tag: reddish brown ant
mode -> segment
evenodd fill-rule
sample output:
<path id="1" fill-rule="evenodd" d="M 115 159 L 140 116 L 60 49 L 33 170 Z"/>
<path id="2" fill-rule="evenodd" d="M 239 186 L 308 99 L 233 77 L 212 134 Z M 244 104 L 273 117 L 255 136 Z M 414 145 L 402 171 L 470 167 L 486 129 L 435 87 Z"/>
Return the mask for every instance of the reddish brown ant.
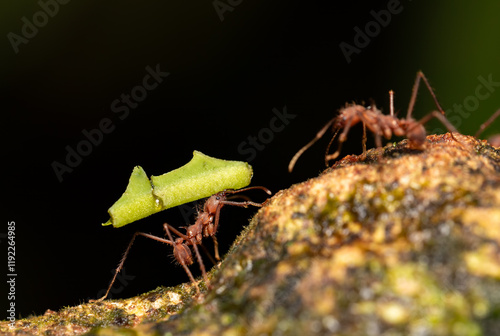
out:
<path id="1" fill-rule="evenodd" d="M 347 140 L 347 135 L 351 127 L 360 122 L 363 124 L 363 156 L 366 152 L 366 127 L 374 134 L 376 146 L 382 147 L 381 136 L 390 139 L 394 133 L 395 136 L 407 136 L 410 148 L 421 149 L 425 146 L 426 132 L 423 125 L 434 117 L 440 120 L 447 128 L 451 132 L 457 132 L 456 128 L 446 119 L 444 111 L 440 105 L 427 79 L 423 73 L 419 70 L 414 84 L 406 118 L 401 120 L 395 116 L 394 109 L 394 104 L 393 91 L 389 91 L 390 97 L 390 115 L 385 115 L 375 106 L 370 106 L 366 107 L 356 104 L 348 105 L 340 111 L 339 115 L 330 120 L 316 135 L 315 138 L 298 151 L 291 160 L 288 167 L 291 173 L 296 162 L 301 155 L 318 140 L 322 137 L 329 127 L 333 125 L 335 132 L 327 148 L 325 155 L 325 163 L 328 167 L 328 161 L 335 159 L 340 153 L 343 143 Z M 433 111 L 418 121 L 412 118 L 412 114 L 421 80 L 423 80 L 429 91 L 439 111 Z M 332 154 L 328 154 L 331 145 L 341 128 L 343 131 L 339 137 L 337 150 Z"/>
<path id="2" fill-rule="evenodd" d="M 210 236 L 213 238 L 215 251 L 215 258 L 219 260 L 218 244 L 215 236 L 218 227 L 221 208 L 225 205 L 230 205 L 242 207 L 254 206 L 261 207 L 263 203 L 252 202 L 245 196 L 238 195 L 232 196 L 231 195 L 245 191 L 255 189 L 261 189 L 271 196 L 271 192 L 267 188 L 260 186 L 255 186 L 237 190 L 227 189 L 213 195 L 206 200 L 202 209 L 198 211 L 198 215 L 195 223 L 186 227 L 186 234 L 182 233 L 169 224 L 164 223 L 164 229 L 169 239 L 159 237 L 146 233 L 140 232 L 136 232 L 133 236 L 116 270 L 113 278 L 104 296 L 96 301 L 101 301 L 105 299 L 109 293 L 115 281 L 118 274 L 121 270 L 128 255 L 130 249 L 136 237 L 139 235 L 164 243 L 171 245 L 173 248 L 173 255 L 175 259 L 184 269 L 191 281 L 195 286 L 198 296 L 200 291 L 192 274 L 188 267 L 189 265 L 193 264 L 192 254 L 189 246 L 192 246 L 201 270 L 205 283 L 208 283 L 205 267 L 198 249 L 197 244 L 203 247 L 201 238 Z M 232 197 L 239 197 L 247 200 L 238 202 L 227 200 Z M 178 237 L 174 239 L 170 231 L 176 234 Z"/>

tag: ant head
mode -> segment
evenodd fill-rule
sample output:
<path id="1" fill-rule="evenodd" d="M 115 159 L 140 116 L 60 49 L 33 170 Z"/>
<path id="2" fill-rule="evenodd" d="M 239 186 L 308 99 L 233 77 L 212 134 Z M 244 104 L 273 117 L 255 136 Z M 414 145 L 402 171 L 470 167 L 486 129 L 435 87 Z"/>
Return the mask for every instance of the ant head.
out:
<path id="1" fill-rule="evenodd" d="M 340 110 L 338 115 L 335 121 L 334 128 L 342 128 L 346 127 L 346 123 L 349 119 L 350 125 L 356 124 L 360 119 L 360 115 L 368 109 L 362 105 L 353 104 L 351 105 L 346 105 L 346 107 Z"/>
<path id="2" fill-rule="evenodd" d="M 213 213 L 218 209 L 216 208 L 222 206 L 222 202 L 226 200 L 227 198 L 226 191 L 228 190 L 224 190 L 222 191 L 217 193 L 209 197 L 205 203 L 204 207 L 204 211 L 208 213 Z"/>

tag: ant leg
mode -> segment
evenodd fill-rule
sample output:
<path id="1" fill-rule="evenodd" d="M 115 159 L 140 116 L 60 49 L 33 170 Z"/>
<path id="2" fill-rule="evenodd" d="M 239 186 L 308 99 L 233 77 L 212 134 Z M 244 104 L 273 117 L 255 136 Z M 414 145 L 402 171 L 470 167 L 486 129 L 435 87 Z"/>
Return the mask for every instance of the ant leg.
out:
<path id="1" fill-rule="evenodd" d="M 215 234 L 217 231 L 218 225 L 219 223 L 220 211 L 223 205 L 223 204 L 227 204 L 224 202 L 225 203 L 221 203 L 217 206 L 214 218 L 214 227 L 213 231 L 214 235 L 212 236 L 215 240 L 214 239 L 214 244 L 216 259 L 219 260 L 221 259 L 217 258 L 218 254 L 219 256 L 218 249 L 218 243 L 216 243 Z"/>
<path id="2" fill-rule="evenodd" d="M 170 231 L 172 231 L 177 235 L 182 238 L 186 241 L 190 241 L 188 236 L 182 233 L 176 229 L 172 226 L 166 223 L 164 223 L 164 229 L 171 238 Z M 204 245 L 200 245 L 203 249 L 207 256 L 214 265 L 216 264 L 216 262 L 210 254 Z"/>
<path id="3" fill-rule="evenodd" d="M 260 208 L 263 204 L 250 201 L 246 196 L 235 195 L 230 197 L 240 197 L 248 200 L 241 202 L 230 201 L 226 200 L 220 201 L 220 205 L 217 207 L 215 219 L 216 223 L 214 227 L 214 233 L 216 231 L 218 220 L 220 209 L 224 204 L 243 207 L 247 207 L 248 205 L 252 205 Z M 264 190 L 267 194 L 271 195 L 272 193 L 270 190 L 262 186 L 254 186 L 236 190 L 228 189 L 222 191 L 227 194 L 234 194 L 249 190 L 255 189 L 259 189 Z"/>
<path id="4" fill-rule="evenodd" d="M 213 265 L 217 265 L 217 262 L 211 255 L 208 251 L 206 247 L 202 244 L 200 244 L 200 245 L 204 252 L 210 260 L 210 261 Z"/>
<path id="5" fill-rule="evenodd" d="M 220 215 L 220 211 L 223 205 L 230 205 L 242 207 L 248 207 L 248 205 L 252 205 L 258 207 L 262 207 L 263 203 L 252 202 L 247 196 L 243 195 L 236 195 L 230 197 L 240 197 L 246 200 L 241 202 L 230 201 L 226 200 L 219 203 L 216 209 L 214 219 L 213 233 L 212 237 L 214 244 L 214 252 L 216 260 L 220 261 L 220 258 L 218 248 L 218 242 L 215 236 L 216 231 L 217 232 L 219 221 Z M 236 194 L 245 191 L 255 189 L 260 189 L 264 191 L 271 196 L 272 192 L 270 190 L 262 186 L 253 186 L 236 190 L 228 189 L 222 191 L 227 194 Z"/>
<path id="6" fill-rule="evenodd" d="M 168 223 L 164 223 L 164 228 L 167 233 L 169 236 L 169 238 L 172 237 L 170 233 L 170 229 L 171 230 L 177 235 L 192 245 L 196 255 L 204 279 L 208 286 L 208 282 L 206 272 L 202 258 L 197 247 L 197 243 L 194 238 L 190 238 L 186 235 L 180 232 L 169 224 Z M 209 260 L 210 258 L 213 263 L 213 258 L 209 255 Z M 188 268 L 190 278 L 192 277 L 191 273 Z M 193 283 L 195 283 L 194 280 Z"/>
<path id="7" fill-rule="evenodd" d="M 202 259 L 196 244 L 193 237 L 193 240 L 192 238 L 191 243 L 195 252 L 202 274 L 204 280 L 207 287 L 210 287 L 205 267 Z M 195 287 L 198 289 L 199 292 L 198 286 Z"/>
<path id="8" fill-rule="evenodd" d="M 303 147 L 294 155 L 289 164 L 288 169 L 291 173 L 294 167 L 294 166 L 301 155 L 317 141 L 323 136 L 326 131 L 333 123 L 337 118 L 338 117 L 335 117 L 329 121 L 316 135 L 312 140 Z"/>
<path id="9" fill-rule="evenodd" d="M 474 137 L 478 138 L 479 135 L 488 127 L 489 127 L 492 122 L 499 116 L 500 116 L 500 109 L 499 109 L 485 122 L 480 126 Z"/>
<path id="10" fill-rule="evenodd" d="M 366 156 L 366 144 L 367 140 L 366 129 L 366 125 L 363 121 L 363 132 L 362 145 L 363 151 L 362 156 L 363 160 Z"/>
<path id="11" fill-rule="evenodd" d="M 135 239 L 139 233 L 137 231 L 133 236 L 127 247 L 121 260 L 118 266 L 115 271 L 115 273 L 107 290 L 104 296 L 96 300 L 90 300 L 90 302 L 99 302 L 104 300 L 108 295 L 115 281 L 118 274 L 121 270 L 123 267 L 126 258 Z"/>
<path id="12" fill-rule="evenodd" d="M 452 134 L 455 133 L 459 133 L 457 129 L 452 125 L 446 117 L 437 111 L 433 111 L 427 115 L 420 120 L 419 119 L 418 124 L 422 124 L 422 125 L 429 121 L 432 117 L 435 117 L 441 121 L 446 127 L 450 133 L 452 138 L 457 142 L 463 147 L 465 148 L 461 141 L 460 141 Z M 408 133 L 410 130 L 412 129 L 408 129 Z"/>
<path id="13" fill-rule="evenodd" d="M 447 128 L 449 132 L 452 132 L 459 133 L 457 129 L 450 123 L 446 117 L 437 111 L 433 111 L 418 121 L 418 123 L 423 125 L 424 124 L 429 121 L 432 117 L 435 117 L 441 121 Z M 453 138 L 453 133 L 452 136 Z"/>
<path id="14" fill-rule="evenodd" d="M 108 295 L 113 285 L 116 280 L 117 276 L 122 269 L 125 261 L 129 253 L 131 246 L 132 246 L 135 239 L 138 235 L 140 235 L 165 243 L 172 245 L 175 248 L 173 239 L 169 240 L 167 240 L 148 234 L 140 232 L 136 232 L 133 236 L 129 244 L 126 249 L 122 258 L 117 268 L 110 284 L 104 296 L 97 300 L 92 300 L 89 302 L 99 302 L 104 300 Z"/>
<path id="15" fill-rule="evenodd" d="M 220 214 L 220 210 L 223 204 L 224 205 L 229 205 L 243 207 L 247 208 L 250 205 L 258 207 L 262 207 L 263 203 L 258 203 L 251 201 L 245 201 L 241 202 L 229 201 L 225 200 L 227 201 L 220 201 L 220 205 L 218 206 L 216 212 L 215 211 L 214 226 L 214 230 L 213 228 L 214 235 L 217 230 L 219 221 Z M 218 255 L 218 253 L 216 250 L 216 254 Z"/>
<path id="16" fill-rule="evenodd" d="M 219 261 L 221 260 L 219 255 L 218 246 L 218 242 L 216 237 L 215 234 L 211 236 L 212 237 L 214 245 L 214 256 L 217 261 Z M 216 264 L 216 262 L 213 263 Z"/>
<path id="17" fill-rule="evenodd" d="M 418 71 L 417 74 L 414 85 L 412 89 L 412 94 L 409 105 L 407 113 L 407 120 L 411 119 L 411 117 L 416 100 L 417 95 L 419 86 L 420 84 L 420 80 L 422 79 L 427 87 L 438 109 L 441 113 L 443 116 L 445 113 L 443 109 L 439 103 L 435 94 L 427 79 L 423 73 L 422 71 Z"/>
<path id="18" fill-rule="evenodd" d="M 382 146 L 382 139 L 380 133 L 374 133 L 375 135 L 375 142 L 376 148 L 381 148 Z"/>
<path id="19" fill-rule="evenodd" d="M 177 261 L 179 261 L 180 265 L 181 264 L 192 283 L 196 289 L 197 294 L 198 296 L 201 294 L 198 286 L 194 277 L 189 269 L 186 264 L 185 260 L 181 259 Z M 164 223 L 164 227 L 167 234 L 169 238 L 172 242 L 174 241 L 169 229 L 170 224 Z M 163 239 L 161 240 L 156 239 L 156 240 L 161 241 L 163 241 Z M 159 237 L 154 237 L 157 238 Z"/>
<path id="20" fill-rule="evenodd" d="M 200 290 L 194 277 L 184 261 L 182 260 L 181 259 L 181 264 L 189 278 L 190 278 L 191 282 L 195 288 L 198 296 L 201 294 Z"/>
<path id="21" fill-rule="evenodd" d="M 180 237 L 186 241 L 189 241 L 190 238 L 186 235 L 182 233 L 168 223 L 163 223 L 164 229 L 171 240 L 173 241 L 171 237 L 170 231 L 175 232 L 173 233 Z"/>

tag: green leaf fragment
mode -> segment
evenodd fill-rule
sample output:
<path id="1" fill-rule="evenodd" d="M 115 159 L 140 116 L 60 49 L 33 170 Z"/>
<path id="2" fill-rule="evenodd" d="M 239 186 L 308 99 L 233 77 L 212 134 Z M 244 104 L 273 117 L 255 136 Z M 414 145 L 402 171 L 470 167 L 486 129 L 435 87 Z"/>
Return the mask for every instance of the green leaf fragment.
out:
<path id="1" fill-rule="evenodd" d="M 118 201 L 117 201 L 107 210 L 110 215 L 110 220 L 102 225 L 112 225 L 115 227 L 120 227 L 153 214 L 161 210 L 162 208 L 160 201 L 156 199 L 152 193 L 153 189 L 151 183 L 142 167 L 136 166 L 134 168 L 127 187 L 125 191 Z"/>
<path id="2" fill-rule="evenodd" d="M 141 167 L 135 167 L 126 190 L 122 196 L 108 211 L 112 219 L 102 225 L 112 225 L 116 227 L 120 227 L 163 210 L 210 196 L 225 189 L 239 189 L 249 185 L 252 177 L 252 167 L 246 162 L 217 159 L 206 155 L 198 151 L 194 151 L 191 161 L 179 168 L 159 176 L 152 176 L 150 181 Z"/>
<path id="3" fill-rule="evenodd" d="M 177 169 L 159 176 L 152 176 L 151 179 L 154 186 L 153 194 L 162 201 L 165 207 L 173 207 L 199 199 L 210 196 L 225 189 L 240 189 L 250 184 L 252 173 L 252 168 L 248 163 L 239 161 L 231 161 L 213 158 L 197 151 L 194 151 L 192 160 L 187 164 Z"/>

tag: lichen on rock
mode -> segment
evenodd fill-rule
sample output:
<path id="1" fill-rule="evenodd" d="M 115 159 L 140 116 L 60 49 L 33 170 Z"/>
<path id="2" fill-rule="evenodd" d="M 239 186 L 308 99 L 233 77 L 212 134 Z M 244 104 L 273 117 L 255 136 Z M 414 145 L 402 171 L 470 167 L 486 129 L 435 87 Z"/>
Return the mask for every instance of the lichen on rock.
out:
<path id="1" fill-rule="evenodd" d="M 122 302 L 121 315 L 128 323 L 123 326 L 115 325 L 111 321 L 92 332 L 98 335 L 110 335 L 128 331 L 139 335 L 168 334 L 232 335 L 247 334 L 325 335 L 492 335 L 500 332 L 500 171 L 500 151 L 473 137 L 447 134 L 428 136 L 426 149 L 422 151 L 409 149 L 406 141 L 370 150 L 363 156 L 347 156 L 318 176 L 279 192 L 263 206 L 238 238 L 220 266 L 210 273 L 210 289 L 203 287 L 203 296 L 193 300 L 194 290 L 189 286 L 188 294 L 180 288 L 170 289 L 161 288 L 147 295 L 157 295 L 155 302 L 169 293 L 178 293 L 179 303 L 175 309 L 167 310 L 167 300 L 157 305 L 157 316 L 138 313 L 142 298 L 138 296 L 134 314 L 131 307 Z M 119 300 L 93 304 L 88 307 L 109 307 Z"/>

